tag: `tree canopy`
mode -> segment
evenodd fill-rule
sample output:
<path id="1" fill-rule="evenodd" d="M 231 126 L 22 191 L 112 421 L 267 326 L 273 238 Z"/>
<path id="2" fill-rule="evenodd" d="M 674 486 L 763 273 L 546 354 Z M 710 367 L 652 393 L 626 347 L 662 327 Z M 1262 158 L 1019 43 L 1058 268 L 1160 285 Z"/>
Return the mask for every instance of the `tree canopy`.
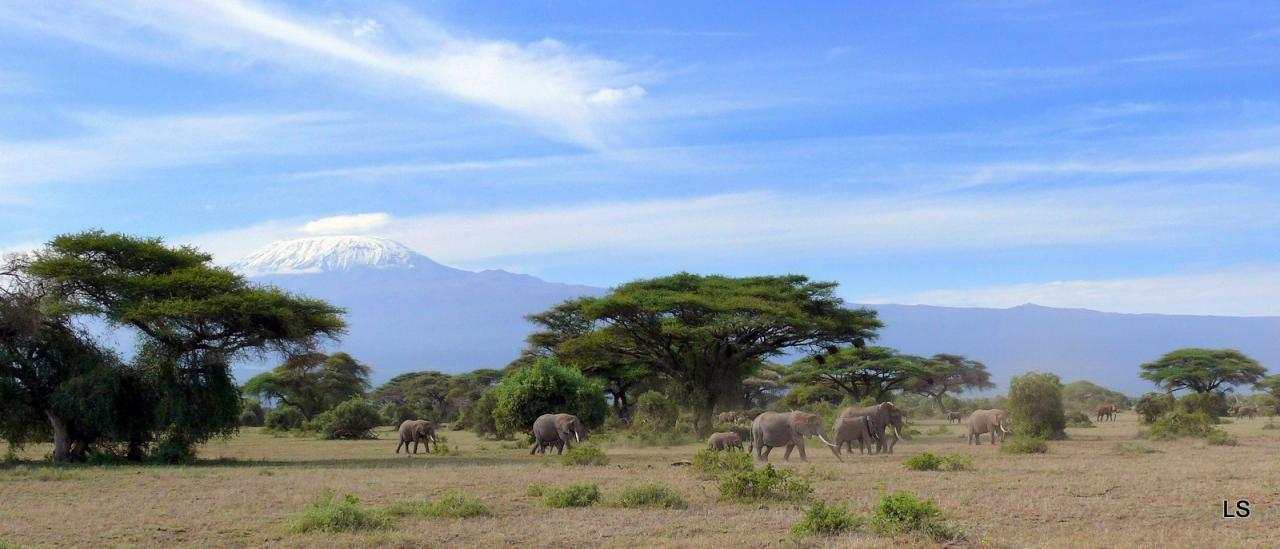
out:
<path id="1" fill-rule="evenodd" d="M 272 371 L 262 373 L 248 380 L 243 387 L 244 393 L 298 408 L 307 420 L 348 400 L 365 395 L 370 387 L 369 378 L 372 370 L 346 353 L 338 352 L 331 355 L 320 353 L 307 353 L 290 357 Z"/>
<path id="2" fill-rule="evenodd" d="M 1168 391 L 1187 389 L 1200 393 L 1205 393 L 1218 390 L 1228 390 L 1235 385 L 1253 385 L 1262 379 L 1267 372 L 1257 361 L 1234 349 L 1184 348 L 1167 353 L 1158 360 L 1141 365 L 1141 377 L 1155 383 Z"/>
<path id="3" fill-rule="evenodd" d="M 550 413 L 567 413 L 575 415 L 590 429 L 603 423 L 608 411 L 599 385 L 585 377 L 579 370 L 559 365 L 553 358 L 540 358 L 532 366 L 509 372 L 494 390 L 495 401 L 493 414 L 498 432 L 516 432 L 527 431 L 539 416 Z"/>
<path id="4" fill-rule="evenodd" d="M 933 399 L 939 411 L 944 411 L 943 398 L 950 393 L 957 393 L 967 390 L 982 390 L 994 388 L 995 384 L 990 381 L 990 374 L 983 363 L 963 356 L 951 354 L 937 354 L 919 364 L 919 371 L 903 385 L 906 391 L 929 397 Z"/>
<path id="5" fill-rule="evenodd" d="M 790 383 L 826 385 L 843 392 L 854 401 L 860 401 L 869 396 L 882 402 L 894 390 L 902 388 L 910 381 L 928 376 L 930 371 L 925 359 L 911 355 L 902 354 L 891 348 L 876 346 L 862 348 L 850 346 L 836 349 L 832 352 L 806 357 L 793 364 L 785 379 Z"/>

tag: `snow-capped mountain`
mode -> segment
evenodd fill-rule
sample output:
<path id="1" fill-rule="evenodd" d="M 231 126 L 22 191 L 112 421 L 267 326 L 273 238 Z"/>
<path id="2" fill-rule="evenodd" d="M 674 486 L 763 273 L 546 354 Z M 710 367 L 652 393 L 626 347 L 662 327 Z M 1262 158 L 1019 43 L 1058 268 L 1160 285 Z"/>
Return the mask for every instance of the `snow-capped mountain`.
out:
<path id="1" fill-rule="evenodd" d="M 258 276 L 278 274 L 300 274 L 347 270 L 356 268 L 393 269 L 410 269 L 423 266 L 443 267 L 397 242 L 385 239 L 365 236 L 324 236 L 277 241 L 257 250 L 238 262 L 231 265 L 231 269 L 249 276 Z"/>

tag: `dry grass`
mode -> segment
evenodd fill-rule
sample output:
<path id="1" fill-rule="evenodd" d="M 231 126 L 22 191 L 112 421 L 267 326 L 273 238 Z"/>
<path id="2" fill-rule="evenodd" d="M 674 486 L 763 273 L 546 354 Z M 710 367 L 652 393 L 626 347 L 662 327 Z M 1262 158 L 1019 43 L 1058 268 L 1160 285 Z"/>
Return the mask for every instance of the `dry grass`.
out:
<path id="1" fill-rule="evenodd" d="M 396 455 L 394 434 L 379 430 L 379 441 L 333 441 L 270 437 L 252 428 L 234 439 L 205 446 L 198 465 L 177 467 L 64 467 L 51 474 L 41 463 L 0 469 L 0 539 L 23 546 L 141 546 L 294 547 L 415 546 L 486 547 L 509 545 L 580 547 L 787 547 L 808 546 L 887 547 L 934 544 L 920 537 L 880 538 L 864 533 L 796 540 L 789 533 L 804 511 L 789 503 L 741 504 L 717 501 L 717 485 L 672 462 L 690 459 L 702 444 L 668 448 L 605 447 L 610 466 L 566 469 L 555 457 L 535 456 L 460 432 L 448 433 L 457 456 Z M 962 426 L 948 427 L 950 434 L 924 435 L 898 445 L 896 455 L 846 456 L 843 464 L 811 443 L 811 468 L 794 460 L 789 466 L 811 476 L 816 498 L 859 514 L 869 513 L 883 492 L 906 490 L 934 500 L 946 518 L 965 530 L 973 543 L 1013 547 L 1200 547 L 1270 547 L 1280 529 L 1280 481 L 1276 468 L 1280 431 L 1262 429 L 1263 421 L 1239 421 L 1222 427 L 1240 440 L 1239 447 L 1209 446 L 1202 440 L 1139 443 L 1161 453 L 1117 451 L 1117 443 L 1133 442 L 1138 427 L 1131 412 L 1091 429 L 1068 429 L 1074 440 L 1050 443 L 1048 455 L 1003 455 L 990 445 L 965 446 Z M 290 533 L 289 522 L 327 489 L 354 495 L 371 508 L 432 498 L 451 489 L 482 499 L 493 515 L 463 519 L 399 516 L 384 530 L 337 534 Z M 560 486 L 570 482 L 595 482 L 607 496 L 635 482 L 662 482 L 689 503 L 684 510 L 611 508 L 549 509 L 524 492 L 529 483 Z M 973 455 L 977 473 L 944 475 L 904 470 L 903 460 L 922 451 Z M 1253 502 L 1251 518 L 1221 519 L 1222 498 L 1244 498 Z M 23 457 L 33 459 L 48 453 L 48 447 L 30 447 Z M 922 421 L 922 430 L 944 423 Z M 784 467 L 777 451 L 772 462 Z"/>

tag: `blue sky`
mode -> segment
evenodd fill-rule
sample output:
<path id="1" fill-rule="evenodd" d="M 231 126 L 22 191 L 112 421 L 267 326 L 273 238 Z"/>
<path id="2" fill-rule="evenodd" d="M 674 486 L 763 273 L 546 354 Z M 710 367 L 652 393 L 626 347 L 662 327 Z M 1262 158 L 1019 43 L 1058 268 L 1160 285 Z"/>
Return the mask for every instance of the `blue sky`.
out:
<path id="1" fill-rule="evenodd" d="M 1275 315 L 1280 306 L 1280 8 L 1265 3 L 953 2 L 786 6 L 775 3 L 444 2 L 116 1 L 12 0 L 0 7 L 0 250 L 26 250 L 58 233 L 97 227 L 201 245 L 225 264 L 274 239 L 351 232 L 393 238 L 448 265 L 523 271 L 551 280 L 605 285 L 682 270 L 744 274 L 796 272 L 839 281 L 850 300 L 994 306 L 1031 302 L 1125 312 Z"/>

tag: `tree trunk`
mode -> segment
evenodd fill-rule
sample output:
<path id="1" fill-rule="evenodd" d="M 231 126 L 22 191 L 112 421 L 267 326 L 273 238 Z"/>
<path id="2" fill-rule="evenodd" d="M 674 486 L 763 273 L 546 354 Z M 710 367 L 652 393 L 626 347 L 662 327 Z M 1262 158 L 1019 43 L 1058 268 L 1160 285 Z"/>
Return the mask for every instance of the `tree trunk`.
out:
<path id="1" fill-rule="evenodd" d="M 64 463 L 69 461 L 70 455 L 70 436 L 65 421 L 51 412 L 46 412 L 46 415 L 50 422 L 53 432 L 53 441 L 54 445 L 53 460 L 56 463 Z"/>
<path id="2" fill-rule="evenodd" d="M 129 438 L 129 447 L 127 457 L 128 460 L 133 461 L 141 461 L 144 456 L 143 443 L 139 434 L 131 434 Z"/>
<path id="3" fill-rule="evenodd" d="M 694 416 L 695 422 L 694 426 L 698 436 L 702 438 L 709 436 L 713 429 L 713 413 L 718 399 L 715 394 L 708 394 L 695 403 Z"/>

